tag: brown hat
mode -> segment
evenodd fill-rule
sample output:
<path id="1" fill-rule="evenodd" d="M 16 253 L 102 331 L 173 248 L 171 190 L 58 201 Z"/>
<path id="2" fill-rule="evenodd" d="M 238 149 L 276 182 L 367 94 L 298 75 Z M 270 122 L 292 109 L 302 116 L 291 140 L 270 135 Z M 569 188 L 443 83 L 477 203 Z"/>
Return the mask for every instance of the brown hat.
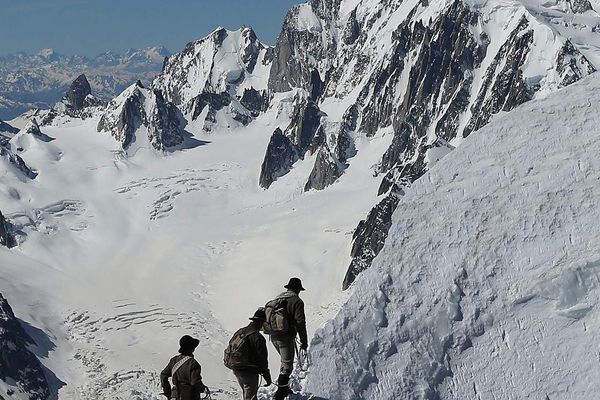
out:
<path id="1" fill-rule="evenodd" d="M 252 317 L 248 318 L 251 320 L 257 322 L 265 322 L 266 320 L 266 314 L 264 308 L 261 307 L 260 309 L 259 307 Z"/>
<path id="2" fill-rule="evenodd" d="M 192 338 L 192 337 L 188 335 L 184 335 L 179 341 L 180 348 L 179 351 L 180 353 L 193 352 L 200 342 L 198 339 Z"/>
<path id="3" fill-rule="evenodd" d="M 298 278 L 294 277 L 290 279 L 288 284 L 283 287 L 292 290 L 296 290 L 303 291 L 305 290 L 302 285 L 301 280 Z"/>

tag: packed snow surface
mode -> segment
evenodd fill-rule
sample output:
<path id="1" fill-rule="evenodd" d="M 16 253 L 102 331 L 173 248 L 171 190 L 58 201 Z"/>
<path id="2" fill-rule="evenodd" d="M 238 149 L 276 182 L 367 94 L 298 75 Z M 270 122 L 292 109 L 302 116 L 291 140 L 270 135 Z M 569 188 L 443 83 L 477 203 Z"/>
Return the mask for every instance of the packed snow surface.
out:
<path id="1" fill-rule="evenodd" d="M 600 171 L 598 129 L 600 122 L 600 80 L 594 76 L 537 102 L 529 103 L 489 124 L 468 139 L 407 190 L 396 211 L 387 243 L 372 267 L 358 279 L 353 294 L 333 321 L 317 332 L 311 347 L 312 366 L 304 390 L 327 399 L 583 399 L 600 392 L 599 352 L 598 347 L 600 284 L 600 206 Z"/>

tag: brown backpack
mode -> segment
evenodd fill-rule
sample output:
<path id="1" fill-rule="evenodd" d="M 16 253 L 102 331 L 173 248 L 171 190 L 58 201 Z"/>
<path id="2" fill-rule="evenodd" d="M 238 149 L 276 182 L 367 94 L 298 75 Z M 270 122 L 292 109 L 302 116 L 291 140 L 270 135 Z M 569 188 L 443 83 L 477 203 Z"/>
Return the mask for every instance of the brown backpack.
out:
<path id="1" fill-rule="evenodd" d="M 253 366 L 251 362 L 251 350 L 248 338 L 258 331 L 252 330 L 241 330 L 235 333 L 229 342 L 228 346 L 224 352 L 224 365 L 230 369 L 239 369 Z"/>
<path id="2" fill-rule="evenodd" d="M 264 334 L 272 335 L 285 334 L 289 332 L 291 327 L 287 310 L 287 298 L 277 298 L 270 301 L 265 305 L 266 322 L 263 325 Z"/>

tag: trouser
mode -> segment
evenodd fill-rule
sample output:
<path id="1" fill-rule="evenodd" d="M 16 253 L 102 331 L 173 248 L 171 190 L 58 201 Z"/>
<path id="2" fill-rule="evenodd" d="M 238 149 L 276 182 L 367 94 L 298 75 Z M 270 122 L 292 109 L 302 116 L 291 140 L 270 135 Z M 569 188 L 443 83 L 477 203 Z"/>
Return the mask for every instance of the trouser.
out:
<path id="1" fill-rule="evenodd" d="M 234 375 L 235 375 L 242 390 L 243 394 L 243 400 L 258 400 L 257 394 L 259 386 L 259 374 L 254 372 L 237 370 L 234 370 Z"/>
<path id="2" fill-rule="evenodd" d="M 290 338 L 288 337 L 271 337 L 271 341 L 278 353 L 280 354 L 281 360 L 280 375 L 289 375 L 293 372 L 296 345 L 295 347 L 295 337 Z"/>

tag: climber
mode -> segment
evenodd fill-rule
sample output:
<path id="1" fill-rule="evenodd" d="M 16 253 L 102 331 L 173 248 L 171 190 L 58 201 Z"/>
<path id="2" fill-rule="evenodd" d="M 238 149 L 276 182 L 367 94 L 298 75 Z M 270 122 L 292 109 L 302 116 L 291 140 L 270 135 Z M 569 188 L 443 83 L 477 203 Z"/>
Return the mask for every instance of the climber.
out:
<path id="1" fill-rule="evenodd" d="M 293 393 L 289 387 L 289 380 L 293 369 L 295 353 L 297 350 L 295 338 L 298 334 L 300 341 L 300 349 L 305 352 L 308 347 L 308 343 L 305 314 L 304 309 L 304 303 L 299 296 L 300 291 L 304 291 L 300 278 L 291 278 L 288 284 L 284 286 L 288 290 L 267 303 L 265 307 L 266 317 L 264 328 L 265 333 L 269 334 L 271 341 L 281 358 L 281 363 L 280 374 L 277 381 L 278 388 L 274 397 L 275 400 L 282 400 L 286 398 L 288 394 Z"/>
<path id="2" fill-rule="evenodd" d="M 242 390 L 244 400 L 257 400 L 257 394 L 259 386 L 259 375 L 262 375 L 265 381 L 265 386 L 270 386 L 272 382 L 271 375 L 268 366 L 268 356 L 266 344 L 266 340 L 260 332 L 266 320 L 265 312 L 263 308 L 259 308 L 250 319 L 251 321 L 249 325 L 238 330 L 232 337 L 224 354 L 224 362 L 226 367 L 232 369 Z"/>
<path id="3" fill-rule="evenodd" d="M 163 393 L 168 399 L 185 400 L 200 400 L 200 393 L 209 393 L 208 388 L 203 384 L 201 374 L 201 366 L 194 358 L 193 353 L 200 341 L 185 334 L 179 341 L 180 347 L 179 354 L 173 357 L 165 368 L 161 373 L 161 384 L 163 389 Z M 172 388 L 169 382 L 169 378 L 172 378 L 173 384 Z"/>

